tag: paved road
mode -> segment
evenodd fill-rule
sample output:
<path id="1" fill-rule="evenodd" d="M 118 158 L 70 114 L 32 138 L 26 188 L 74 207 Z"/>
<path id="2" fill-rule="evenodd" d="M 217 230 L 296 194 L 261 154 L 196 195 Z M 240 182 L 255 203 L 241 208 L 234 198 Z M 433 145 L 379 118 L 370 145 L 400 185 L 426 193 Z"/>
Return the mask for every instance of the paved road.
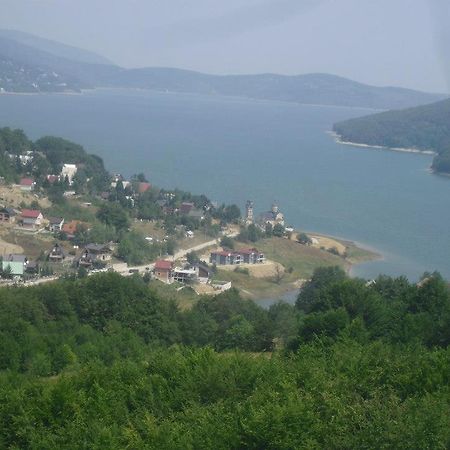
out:
<path id="1" fill-rule="evenodd" d="M 113 270 L 123 276 L 129 276 L 135 273 L 139 273 L 143 274 L 152 271 L 154 268 L 154 263 L 131 267 L 127 267 L 125 263 L 113 265 Z M 218 245 L 221 238 L 218 238 L 186 249 L 182 249 L 176 252 L 171 258 L 174 261 L 182 258 L 192 251 L 196 252 L 212 246 Z M 32 286 L 55 281 L 59 278 L 53 276 L 29 281 L 20 285 Z M 227 237 L 235 238 L 239 233 L 237 232 L 236 232 L 226 234 Z M 12 285 L 16 284 L 13 281 L 4 283 L 6 285 Z M 89 272 L 88 275 L 92 275 L 98 272 Z"/>
<path id="2" fill-rule="evenodd" d="M 196 252 L 212 246 L 218 245 L 221 238 L 217 238 L 207 242 L 191 247 L 187 249 L 182 249 L 176 252 L 171 258 L 174 261 L 182 258 L 192 251 Z M 154 270 L 154 263 L 144 265 L 129 267 L 118 267 L 114 270 L 124 276 L 132 275 L 134 273 L 145 273 Z M 226 235 L 228 237 L 234 238 L 240 233 L 234 232 Z"/>

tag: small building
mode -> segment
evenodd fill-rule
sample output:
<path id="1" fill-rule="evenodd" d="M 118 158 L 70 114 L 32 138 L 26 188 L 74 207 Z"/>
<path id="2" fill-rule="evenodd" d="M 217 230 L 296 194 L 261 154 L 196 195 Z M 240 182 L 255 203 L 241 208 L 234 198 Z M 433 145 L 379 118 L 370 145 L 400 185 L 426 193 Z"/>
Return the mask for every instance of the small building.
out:
<path id="1" fill-rule="evenodd" d="M 242 249 L 238 250 L 238 253 L 242 256 L 243 260 L 243 263 L 248 264 L 260 264 L 265 262 L 265 258 L 264 254 L 260 252 L 255 248 L 251 248 L 247 249 Z"/>
<path id="2" fill-rule="evenodd" d="M 33 191 L 35 187 L 36 183 L 35 182 L 32 178 L 22 178 L 20 181 L 20 187 L 22 191 Z"/>
<path id="3" fill-rule="evenodd" d="M 64 249 L 57 243 L 55 243 L 55 244 L 49 253 L 48 257 L 49 261 L 54 262 L 61 262 L 65 259 L 66 255 Z"/>
<path id="4" fill-rule="evenodd" d="M 51 217 L 47 220 L 49 220 L 49 231 L 54 232 L 61 232 L 63 228 L 64 222 L 64 218 L 60 217 Z"/>
<path id="5" fill-rule="evenodd" d="M 87 269 L 91 269 L 96 261 L 97 259 L 95 255 L 90 253 L 89 251 L 85 249 L 82 253 L 78 259 L 77 264 L 79 267 L 83 267 Z"/>
<path id="6" fill-rule="evenodd" d="M 11 276 L 23 276 L 27 266 L 28 260 L 26 256 L 21 254 L 10 254 L 2 256 L 1 265 L 3 272 L 10 271 Z"/>
<path id="7" fill-rule="evenodd" d="M 76 164 L 64 164 L 61 171 L 61 176 L 63 180 L 67 179 L 70 185 L 73 183 L 73 180 L 78 170 Z"/>
<path id="8" fill-rule="evenodd" d="M 5 207 L 0 209 L 0 222 L 7 223 L 13 223 L 16 221 L 16 217 L 20 214 L 19 211 L 18 211 L 13 208 L 9 207 Z"/>
<path id="9" fill-rule="evenodd" d="M 250 249 L 243 249 L 235 251 L 227 250 L 217 251 L 211 252 L 210 257 L 210 263 L 213 263 L 217 265 L 228 265 L 251 264 L 259 264 L 265 262 L 265 255 L 254 248 Z"/>
<path id="10" fill-rule="evenodd" d="M 196 208 L 192 208 L 187 215 L 192 218 L 200 220 L 203 220 L 204 218 L 204 211 L 201 209 Z"/>
<path id="11" fill-rule="evenodd" d="M 198 270 L 195 268 L 174 268 L 172 274 L 173 280 L 178 282 L 185 283 L 193 283 L 197 280 L 198 276 Z"/>
<path id="12" fill-rule="evenodd" d="M 194 203 L 190 202 L 182 202 L 179 209 L 180 214 L 187 215 L 194 209 Z"/>
<path id="13" fill-rule="evenodd" d="M 239 253 L 229 250 L 223 249 L 225 250 L 211 252 L 210 257 L 210 263 L 218 265 L 238 265 L 242 263 L 242 257 Z"/>
<path id="14" fill-rule="evenodd" d="M 44 218 L 42 213 L 38 210 L 23 209 L 21 213 L 22 221 L 23 226 L 25 227 L 34 229 L 42 225 L 43 218 Z"/>
<path id="15" fill-rule="evenodd" d="M 166 283 L 171 283 L 173 280 L 173 263 L 169 261 L 163 260 L 157 260 L 155 263 L 153 272 L 155 277 L 156 278 Z"/>
<path id="16" fill-rule="evenodd" d="M 109 261 L 112 259 L 112 254 L 113 252 L 110 246 L 106 244 L 97 244 L 91 243 L 87 245 L 86 245 L 84 250 L 95 257 L 96 260 L 104 262 Z"/>

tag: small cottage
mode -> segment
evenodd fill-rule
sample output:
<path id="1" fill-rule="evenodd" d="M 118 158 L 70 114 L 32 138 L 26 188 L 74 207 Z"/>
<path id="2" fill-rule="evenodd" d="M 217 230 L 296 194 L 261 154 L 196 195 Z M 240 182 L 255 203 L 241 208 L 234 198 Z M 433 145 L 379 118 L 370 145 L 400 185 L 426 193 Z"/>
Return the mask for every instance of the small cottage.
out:
<path id="1" fill-rule="evenodd" d="M 104 261 L 108 261 L 112 259 L 112 254 L 113 252 L 110 246 L 106 244 L 97 244 L 91 243 L 85 246 L 85 251 L 94 256 L 96 260 L 104 262 Z"/>
<path id="2" fill-rule="evenodd" d="M 23 276 L 27 266 L 28 260 L 26 256 L 21 254 L 10 254 L 6 255 L 3 255 L 1 261 L 1 267 L 3 272 L 8 272 L 13 276 Z"/>
<path id="3" fill-rule="evenodd" d="M 64 249 L 57 243 L 55 243 L 55 244 L 49 253 L 48 257 L 49 261 L 54 262 L 62 262 L 65 258 L 66 257 Z"/>
<path id="4" fill-rule="evenodd" d="M 43 214 L 38 210 L 23 209 L 21 214 L 22 222 L 23 226 L 32 229 L 37 228 L 41 226 L 44 218 Z"/>
<path id="5" fill-rule="evenodd" d="M 5 207 L 0 209 L 0 222 L 7 223 L 13 223 L 16 221 L 16 217 L 20 214 L 18 211 L 13 208 L 9 207 Z"/>
<path id="6" fill-rule="evenodd" d="M 64 222 L 64 218 L 60 217 L 51 217 L 47 220 L 49 220 L 49 231 L 54 232 L 61 232 L 63 228 Z"/>
<path id="7" fill-rule="evenodd" d="M 20 187 L 22 191 L 30 191 L 34 190 L 36 184 L 34 180 L 30 178 L 22 178 L 20 181 Z"/>
<path id="8" fill-rule="evenodd" d="M 171 283 L 173 280 L 173 263 L 169 261 L 163 260 L 159 260 L 155 262 L 155 263 L 153 272 L 155 277 L 156 278 L 166 283 Z"/>

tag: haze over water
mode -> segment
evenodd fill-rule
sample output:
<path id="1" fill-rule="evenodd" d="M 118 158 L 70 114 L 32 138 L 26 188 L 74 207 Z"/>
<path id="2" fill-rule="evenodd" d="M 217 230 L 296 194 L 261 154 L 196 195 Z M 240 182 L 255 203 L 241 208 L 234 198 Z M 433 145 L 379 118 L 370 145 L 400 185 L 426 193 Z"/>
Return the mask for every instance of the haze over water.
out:
<path id="1" fill-rule="evenodd" d="M 437 270 L 450 279 L 450 206 L 450 179 L 428 174 L 431 156 L 350 147 L 338 144 L 326 133 L 336 121 L 369 114 L 370 110 L 298 105 L 294 104 L 208 96 L 157 93 L 142 91 L 99 90 L 81 95 L 0 95 L 0 126 L 22 127 L 33 140 L 45 134 L 58 135 L 83 144 L 91 152 L 102 156 L 108 169 L 128 175 L 144 171 L 153 184 L 168 188 L 177 187 L 197 193 L 204 193 L 213 200 L 236 203 L 243 209 L 246 199 L 254 200 L 256 211 L 268 209 L 273 201 L 277 201 L 288 222 L 297 228 L 346 238 L 376 249 L 384 255 L 384 260 L 355 266 L 353 274 L 370 278 L 380 273 L 395 275 L 406 274 L 414 281 L 425 271 Z"/>

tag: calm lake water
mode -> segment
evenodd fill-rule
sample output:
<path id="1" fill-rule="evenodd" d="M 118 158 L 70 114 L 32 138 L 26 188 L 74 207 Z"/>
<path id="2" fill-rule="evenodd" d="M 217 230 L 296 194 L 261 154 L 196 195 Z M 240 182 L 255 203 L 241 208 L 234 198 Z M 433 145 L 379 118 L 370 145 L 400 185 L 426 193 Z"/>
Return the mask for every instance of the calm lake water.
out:
<path id="1" fill-rule="evenodd" d="M 277 201 L 290 224 L 302 230 L 313 231 L 354 240 L 382 253 L 385 259 L 354 267 L 354 274 L 369 278 L 383 272 L 392 275 L 405 274 L 415 281 L 424 271 L 438 270 L 450 279 L 450 179 L 429 174 L 430 156 L 351 147 L 338 144 L 326 133 L 336 121 L 367 114 L 370 110 L 300 105 L 210 96 L 156 93 L 141 91 L 100 90 L 79 95 L 46 95 L 40 96 L 0 95 L 0 126 L 21 127 L 34 139 L 46 134 L 59 135 L 83 144 L 89 151 L 102 156 L 108 169 L 128 175 L 144 171 L 153 184 L 163 187 L 177 187 L 197 193 L 205 193 L 213 200 L 238 203 L 243 210 L 246 199 L 253 199 L 257 211 L 267 210 L 273 201 Z"/>

